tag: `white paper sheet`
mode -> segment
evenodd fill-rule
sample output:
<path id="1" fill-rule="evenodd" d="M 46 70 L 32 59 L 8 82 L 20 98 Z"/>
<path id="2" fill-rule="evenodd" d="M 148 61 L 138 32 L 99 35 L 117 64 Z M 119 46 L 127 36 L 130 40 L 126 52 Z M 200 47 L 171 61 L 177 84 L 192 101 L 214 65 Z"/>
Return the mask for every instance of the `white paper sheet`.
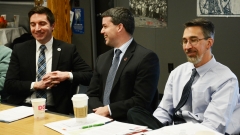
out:
<path id="1" fill-rule="evenodd" d="M 198 123 L 194 123 L 188 122 L 190 123 L 186 123 L 177 125 L 167 126 L 156 130 L 150 131 L 145 133 L 145 135 L 161 135 L 159 134 L 166 135 L 194 135 L 200 132 L 204 131 L 208 131 L 209 133 L 210 135 L 210 133 L 214 135 L 224 135 L 220 133 L 213 130 Z"/>
<path id="2" fill-rule="evenodd" d="M 77 123 L 75 118 L 72 118 L 67 120 L 63 120 L 55 122 L 51 122 L 44 125 L 60 133 L 68 135 L 71 134 L 75 134 L 76 131 L 78 135 L 80 132 L 84 132 L 93 128 L 82 129 L 83 126 L 99 123 L 103 123 L 113 120 L 96 114 L 94 113 L 92 113 L 87 115 L 87 119 L 85 123 L 78 122 Z"/>
<path id="3" fill-rule="evenodd" d="M 124 135 L 134 133 L 134 135 L 138 132 L 139 132 L 143 131 L 148 130 L 146 126 L 141 126 L 133 124 L 124 123 L 122 122 L 115 121 L 108 124 L 107 124 L 103 126 L 89 130 L 83 133 L 79 134 L 80 135 Z"/>
<path id="4" fill-rule="evenodd" d="M 101 126 L 94 127 L 83 129 L 82 128 L 83 126 L 90 125 L 98 123 L 102 123 L 106 122 L 111 121 L 111 119 L 92 113 L 90 114 L 88 114 L 86 123 L 79 123 L 73 118 L 66 120 L 59 121 L 46 124 L 44 125 L 56 131 L 65 135 L 124 135 L 128 133 L 140 131 L 145 130 L 143 131 L 148 130 L 146 126 L 142 126 L 131 124 L 115 121 L 109 123 Z"/>
<path id="5" fill-rule="evenodd" d="M 27 117 L 33 115 L 33 109 L 32 107 L 22 106 L 18 106 L 20 107 L 16 107 L 2 111 L 0 111 L 0 121 L 5 122 L 11 122 Z"/>

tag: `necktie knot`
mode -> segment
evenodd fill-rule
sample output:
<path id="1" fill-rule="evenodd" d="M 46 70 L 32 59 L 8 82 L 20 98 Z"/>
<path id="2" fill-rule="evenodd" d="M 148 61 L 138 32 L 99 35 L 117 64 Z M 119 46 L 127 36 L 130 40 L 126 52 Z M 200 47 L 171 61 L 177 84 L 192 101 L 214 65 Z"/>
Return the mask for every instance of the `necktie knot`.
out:
<path id="1" fill-rule="evenodd" d="M 193 70 L 192 68 L 192 73 L 191 77 L 195 77 L 197 73 L 196 68 L 194 68 Z"/>
<path id="2" fill-rule="evenodd" d="M 39 47 L 40 51 L 44 51 L 46 48 L 46 46 L 44 45 L 42 45 Z"/>
<path id="3" fill-rule="evenodd" d="M 122 52 L 120 49 L 116 49 L 115 52 L 115 57 L 119 57 Z"/>

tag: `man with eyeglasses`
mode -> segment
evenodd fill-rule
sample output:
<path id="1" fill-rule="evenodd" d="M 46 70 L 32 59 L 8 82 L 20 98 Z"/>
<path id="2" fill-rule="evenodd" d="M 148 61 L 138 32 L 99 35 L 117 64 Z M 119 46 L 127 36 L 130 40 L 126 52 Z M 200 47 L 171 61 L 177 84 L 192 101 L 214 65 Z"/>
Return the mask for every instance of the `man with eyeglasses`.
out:
<path id="1" fill-rule="evenodd" d="M 235 118 L 240 116 L 240 104 L 238 80 L 234 73 L 227 67 L 216 61 L 214 56 L 211 51 L 214 41 L 214 24 L 208 20 L 200 18 L 198 18 L 186 23 L 182 39 L 182 43 L 183 50 L 187 56 L 188 62 L 182 64 L 172 71 L 165 86 L 164 95 L 158 107 L 152 115 L 147 111 L 139 107 L 134 107 L 128 111 L 128 118 L 131 123 L 147 126 L 152 129 L 157 129 L 168 125 L 185 123 L 187 122 L 200 123 L 205 126 L 221 133 L 232 134 L 239 133 L 240 118 Z M 192 75 L 192 70 L 194 70 L 194 76 Z"/>

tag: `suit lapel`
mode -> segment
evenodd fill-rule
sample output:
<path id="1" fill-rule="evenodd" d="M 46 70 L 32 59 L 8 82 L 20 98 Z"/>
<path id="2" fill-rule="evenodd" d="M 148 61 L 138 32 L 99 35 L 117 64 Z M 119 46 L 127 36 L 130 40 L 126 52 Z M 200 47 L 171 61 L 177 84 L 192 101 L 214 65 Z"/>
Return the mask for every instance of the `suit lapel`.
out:
<path id="1" fill-rule="evenodd" d="M 27 53 L 28 52 L 24 52 L 25 54 L 29 54 L 28 60 L 30 61 L 29 64 L 31 74 L 33 79 L 35 80 L 36 78 L 36 68 L 37 70 L 36 65 L 36 41 L 34 40 L 32 40 L 29 44 L 27 48 L 29 48 L 29 52 Z"/>
<path id="2" fill-rule="evenodd" d="M 104 65 L 100 67 L 102 67 L 103 75 L 103 82 L 105 86 L 107 78 L 110 68 L 111 67 L 114 54 L 114 49 L 111 49 L 108 53 L 104 59 L 104 61 L 100 63 L 102 64 L 100 65 Z"/>
<path id="3" fill-rule="evenodd" d="M 114 87 L 119 79 L 121 75 L 123 70 L 128 63 L 132 57 L 134 53 L 137 43 L 133 40 L 129 46 L 121 60 L 121 61 L 116 74 L 115 77 L 112 88 L 114 88 Z"/>
<path id="4" fill-rule="evenodd" d="M 52 71 L 55 71 L 56 70 L 60 55 L 61 51 L 62 51 L 61 48 L 60 43 L 56 40 L 53 38 L 52 53 Z"/>

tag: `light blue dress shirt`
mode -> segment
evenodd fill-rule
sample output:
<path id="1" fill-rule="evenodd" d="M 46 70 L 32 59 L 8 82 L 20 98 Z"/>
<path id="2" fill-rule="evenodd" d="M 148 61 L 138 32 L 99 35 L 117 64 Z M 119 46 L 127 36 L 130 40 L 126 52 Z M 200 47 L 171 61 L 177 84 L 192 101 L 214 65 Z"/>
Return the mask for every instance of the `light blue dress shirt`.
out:
<path id="1" fill-rule="evenodd" d="M 219 132 L 224 133 L 230 121 L 233 112 L 237 106 L 239 95 L 239 89 L 237 77 L 235 75 L 229 68 L 216 61 L 213 55 L 211 60 L 207 63 L 200 67 L 196 68 L 197 72 L 198 72 L 192 85 L 192 94 L 190 98 L 193 100 L 188 100 L 186 104 L 183 106 L 184 110 L 189 112 L 194 116 L 191 118 L 206 126 Z M 159 121 L 163 123 L 172 122 L 173 109 L 176 107 L 180 100 L 182 93 L 184 87 L 191 75 L 193 67 L 195 68 L 193 64 L 189 62 L 186 62 L 175 69 L 171 72 L 166 84 L 163 97 L 158 107 L 153 114 Z M 192 106 L 189 108 L 188 106 Z"/>

